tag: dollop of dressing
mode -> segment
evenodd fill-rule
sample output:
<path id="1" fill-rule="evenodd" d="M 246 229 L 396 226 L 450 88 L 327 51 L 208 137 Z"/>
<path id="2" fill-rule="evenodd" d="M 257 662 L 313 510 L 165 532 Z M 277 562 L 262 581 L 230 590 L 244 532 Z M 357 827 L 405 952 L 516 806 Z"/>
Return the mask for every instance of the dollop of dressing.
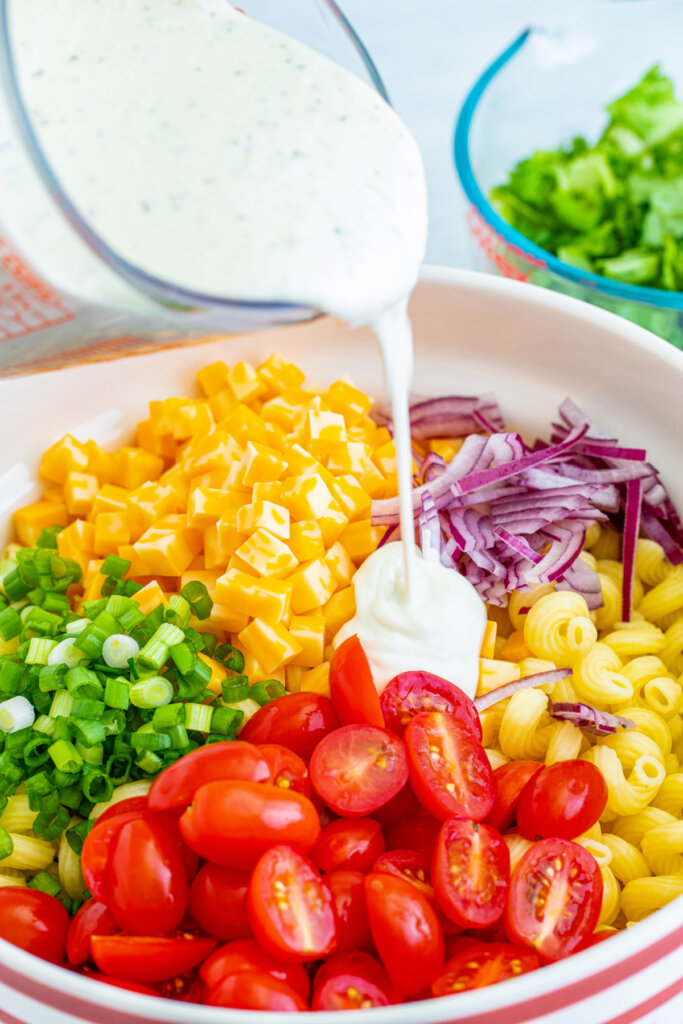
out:
<path id="1" fill-rule="evenodd" d="M 356 572 L 353 581 L 357 606 L 355 616 L 341 628 L 334 641 L 336 646 L 349 636 L 357 633 L 369 662 L 377 691 L 381 693 L 389 681 L 398 673 L 413 670 L 429 671 L 454 683 L 472 698 L 476 693 L 479 671 L 479 656 L 486 620 L 485 606 L 474 588 L 464 576 L 435 562 L 423 560 L 418 548 L 414 550 L 412 587 L 409 601 L 405 599 L 402 549 L 399 543 L 389 543 L 373 552 Z"/>

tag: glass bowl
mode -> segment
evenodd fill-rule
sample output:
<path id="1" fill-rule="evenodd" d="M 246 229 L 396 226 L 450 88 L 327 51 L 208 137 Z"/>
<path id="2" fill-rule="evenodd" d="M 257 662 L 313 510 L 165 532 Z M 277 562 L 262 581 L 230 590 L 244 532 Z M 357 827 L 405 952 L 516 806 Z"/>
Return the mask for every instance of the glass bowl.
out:
<path id="1" fill-rule="evenodd" d="M 683 95 L 683 5 L 676 0 L 613 0 L 581 9 L 578 14 L 560 14 L 554 22 L 526 29 L 485 69 L 468 94 L 457 119 L 454 144 L 455 166 L 468 201 L 467 222 L 477 266 L 511 278 L 525 280 L 598 305 L 645 327 L 683 349 L 683 293 L 627 284 L 570 266 L 526 238 L 499 215 L 487 198 L 493 187 L 504 182 L 515 164 L 538 149 L 552 149 L 579 134 L 594 140 L 606 125 L 605 105 L 633 85 L 656 62 L 673 79 L 679 95 Z"/>

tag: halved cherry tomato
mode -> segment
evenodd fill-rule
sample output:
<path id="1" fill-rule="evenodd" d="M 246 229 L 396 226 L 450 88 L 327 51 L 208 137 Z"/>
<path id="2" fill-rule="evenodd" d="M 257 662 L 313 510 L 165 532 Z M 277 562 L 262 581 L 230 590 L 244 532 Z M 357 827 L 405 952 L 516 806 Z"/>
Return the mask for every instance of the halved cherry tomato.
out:
<path id="1" fill-rule="evenodd" d="M 505 923 L 510 940 L 521 945 L 533 947 L 545 961 L 555 961 L 576 951 L 595 929 L 600 913 L 603 889 L 602 876 L 594 857 L 581 846 L 570 841 L 552 838 L 535 843 L 522 857 L 512 874 Z"/>
<path id="2" fill-rule="evenodd" d="M 508 847 L 498 832 L 485 824 L 453 818 L 447 820 L 442 827 L 433 857 L 432 874 L 435 895 L 440 908 L 449 919 L 462 928 L 489 927 L 500 919 L 504 910 L 509 886 L 510 862 Z"/>
<path id="3" fill-rule="evenodd" d="M 196 792 L 192 806 L 184 813 L 180 821 L 181 832 L 186 843 L 201 856 L 215 863 L 230 867 L 251 868 L 261 855 L 275 843 L 286 843 L 303 852 L 308 852 L 316 843 L 320 834 L 319 817 L 312 803 L 299 793 L 267 784 L 242 781 L 216 781 L 204 785 Z"/>
<path id="4" fill-rule="evenodd" d="M 91 943 L 93 958 L 98 967 L 106 974 L 129 981 L 148 983 L 160 982 L 191 970 L 205 959 L 217 945 L 215 939 L 182 933 L 176 936 L 158 937 L 120 935 L 110 936 L 92 936 Z"/>
<path id="5" fill-rule="evenodd" d="M 343 725 L 354 724 L 368 724 L 384 729 L 385 724 L 369 663 L 358 637 L 355 633 L 348 638 L 334 651 L 330 666 L 330 695 L 340 721 Z"/>
<path id="6" fill-rule="evenodd" d="M 183 919 L 187 905 L 187 879 L 183 862 L 177 845 L 164 828 L 145 817 L 122 824 L 113 842 L 108 870 L 108 895 L 107 904 L 114 919 L 121 929 L 133 934 L 163 934 L 173 931 Z"/>
<path id="7" fill-rule="evenodd" d="M 526 785 L 544 766 L 536 761 L 512 761 L 497 768 L 492 772 L 495 785 L 494 803 L 491 811 L 484 821 L 500 832 L 509 827 L 515 820 L 519 801 L 522 791 Z"/>
<path id="8" fill-rule="evenodd" d="M 380 823 L 371 818 L 346 819 L 342 818 L 334 821 L 324 827 L 317 843 L 310 853 L 311 860 L 321 871 L 346 870 L 365 872 L 370 870 L 375 860 L 385 850 L 385 842 Z"/>
<path id="9" fill-rule="evenodd" d="M 193 971 L 177 976 L 158 985 L 158 994 L 165 998 L 186 1002 L 204 1003 L 209 991 L 195 969 Z"/>
<path id="10" fill-rule="evenodd" d="M 373 872 L 365 878 L 366 898 L 373 942 L 392 982 L 405 997 L 417 996 L 428 988 L 433 978 L 442 966 L 444 957 L 444 939 L 437 916 L 428 899 L 411 883 L 404 879 L 387 874 Z"/>
<path id="11" fill-rule="evenodd" d="M 441 822 L 428 813 L 422 811 L 413 817 L 401 821 L 389 829 L 387 833 L 387 850 L 399 850 L 408 849 L 413 850 L 420 854 L 430 862 L 437 841 L 441 826 Z"/>
<path id="12" fill-rule="evenodd" d="M 79 966 L 91 960 L 91 949 L 90 942 L 91 936 L 95 934 L 104 935 L 116 934 L 119 929 L 107 906 L 103 903 L 91 898 L 81 906 L 71 921 L 67 935 L 66 952 L 69 962 L 74 966 Z"/>
<path id="13" fill-rule="evenodd" d="M 348 725 L 336 730 L 321 741 L 316 748 L 310 762 L 311 779 L 315 790 L 332 810 L 343 816 L 356 817 L 364 816 L 386 803 L 400 791 L 408 780 L 408 765 L 405 749 L 401 739 L 387 730 L 368 725 Z"/>
<path id="14" fill-rule="evenodd" d="M 179 827 L 180 818 L 184 812 L 183 807 L 163 812 L 146 812 L 145 817 L 153 823 L 160 825 L 166 830 L 175 843 L 183 861 L 188 883 L 195 877 L 199 866 L 199 857 L 184 841 Z"/>
<path id="15" fill-rule="evenodd" d="M 142 817 L 143 811 L 133 811 L 109 817 L 101 821 L 97 821 L 86 837 L 81 852 L 81 868 L 86 885 L 95 898 L 104 903 L 108 903 L 108 868 L 114 841 L 120 830 L 127 822 L 138 820 Z"/>
<path id="16" fill-rule="evenodd" d="M 412 818 L 420 812 L 421 807 L 408 782 L 392 799 L 372 813 L 376 820 L 380 821 L 383 827 L 388 829 L 406 819 Z"/>
<path id="17" fill-rule="evenodd" d="M 306 961 L 328 955 L 335 947 L 337 932 L 332 896 L 329 888 L 311 862 L 289 846 L 280 845 L 271 847 L 261 858 L 254 869 L 250 880 L 247 897 L 250 922 L 255 937 L 268 952 L 285 960 Z"/>
<path id="18" fill-rule="evenodd" d="M 0 938 L 40 958 L 53 963 L 60 963 L 65 957 L 67 935 L 70 923 L 69 915 L 62 903 L 53 896 L 32 888 L 15 886 L 0 888 Z"/>
<path id="19" fill-rule="evenodd" d="M 285 789 L 292 789 L 310 798 L 311 788 L 307 765 L 295 752 L 280 744 L 261 744 L 257 749 L 268 763 L 270 768 L 270 783 Z"/>
<path id="20" fill-rule="evenodd" d="M 389 997 L 379 986 L 361 975 L 345 973 L 334 975 L 328 978 L 326 982 L 316 990 L 311 1008 L 316 1011 L 323 1010 L 337 1011 L 344 1010 L 356 1010 L 382 1006 L 387 1006 L 391 1004 Z"/>
<path id="21" fill-rule="evenodd" d="M 207 862 L 202 866 L 192 882 L 188 896 L 188 908 L 193 918 L 204 932 L 224 942 L 249 937 L 251 933 L 246 906 L 246 894 L 249 878 L 248 872 L 235 869 Z"/>
<path id="22" fill-rule="evenodd" d="M 547 767 L 535 775 L 522 791 L 517 810 L 517 822 L 520 833 L 523 837 L 531 840 L 556 837 L 570 840 L 582 834 L 597 822 L 606 805 L 608 794 L 607 786 L 599 769 L 589 762 L 577 759 L 558 762 Z"/>
<path id="23" fill-rule="evenodd" d="M 481 722 L 473 701 L 458 687 L 445 679 L 424 671 L 410 671 L 398 674 L 387 684 L 380 698 L 380 706 L 386 723 L 386 727 L 402 735 L 411 718 L 420 712 L 437 711 L 448 713 L 459 720 L 472 731 L 477 739 L 481 741 L 482 733 Z"/>
<path id="24" fill-rule="evenodd" d="M 122 814 L 133 813 L 144 813 L 148 808 L 148 800 L 147 796 L 140 796 L 123 799 L 112 804 L 100 813 L 95 820 L 100 823 Z"/>
<path id="25" fill-rule="evenodd" d="M 469 935 L 459 934 L 445 938 L 445 951 L 446 963 L 459 953 L 483 945 L 482 941 Z"/>
<path id="26" fill-rule="evenodd" d="M 537 969 L 540 965 L 538 957 L 531 951 L 506 943 L 475 944 L 452 957 L 432 984 L 432 994 L 438 997 L 488 986 Z"/>
<path id="27" fill-rule="evenodd" d="M 298 993 L 284 982 L 267 973 L 266 972 L 243 972 L 225 977 L 220 983 L 210 990 L 207 999 L 207 1005 L 253 1010 L 280 1012 L 295 1012 L 308 1010 L 308 1006 Z"/>
<path id="28" fill-rule="evenodd" d="M 379 855 L 373 866 L 373 872 L 386 873 L 402 878 L 416 886 L 434 906 L 435 898 L 434 890 L 430 882 L 430 870 L 428 858 L 414 850 L 406 849 L 396 849 Z"/>
<path id="29" fill-rule="evenodd" d="M 87 973 L 85 977 L 111 986 L 158 998 L 159 994 L 156 990 L 143 984 L 120 978 L 112 977 L 99 972 L 92 971 Z"/>
<path id="30" fill-rule="evenodd" d="M 269 765 L 254 746 L 244 741 L 227 741 L 198 748 L 167 767 L 153 782 L 148 797 L 150 811 L 158 811 L 187 806 L 191 803 L 196 790 L 208 783 L 221 780 L 237 780 L 253 782 L 269 781 L 270 777 Z"/>
<path id="31" fill-rule="evenodd" d="M 310 692 L 287 694 L 269 702 L 251 717 L 240 733 L 242 739 L 254 744 L 283 744 L 307 761 L 322 738 L 340 726 L 339 720 L 330 698 Z"/>
<path id="32" fill-rule="evenodd" d="M 411 785 L 417 797 L 429 812 L 442 821 L 453 815 L 479 821 L 490 813 L 494 798 L 494 785 L 491 767 L 481 744 L 469 728 L 450 715 L 440 712 L 419 712 L 408 724 L 404 735 L 408 756 Z"/>
<path id="33" fill-rule="evenodd" d="M 200 974 L 207 987 L 212 988 L 229 975 L 246 971 L 255 971 L 268 973 L 286 983 L 297 992 L 303 999 L 308 1000 L 310 992 L 310 981 L 305 967 L 299 963 L 286 963 L 268 953 L 252 938 L 229 943 L 218 948 L 204 961 L 200 968 Z"/>
<path id="34" fill-rule="evenodd" d="M 337 927 L 337 942 L 335 948 L 338 953 L 361 949 L 371 944 L 371 938 L 364 893 L 364 876 L 360 871 L 342 870 L 334 870 L 324 878 L 331 891 Z"/>

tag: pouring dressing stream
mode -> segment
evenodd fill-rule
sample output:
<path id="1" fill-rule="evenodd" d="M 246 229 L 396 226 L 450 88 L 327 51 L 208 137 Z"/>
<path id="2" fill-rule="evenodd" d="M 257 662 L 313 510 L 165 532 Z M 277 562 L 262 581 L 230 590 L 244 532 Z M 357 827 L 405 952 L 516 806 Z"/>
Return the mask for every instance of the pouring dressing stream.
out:
<path id="1" fill-rule="evenodd" d="M 390 544 L 369 556 L 356 581 L 358 613 L 345 629 L 359 634 L 380 687 L 387 682 L 387 650 L 400 633 L 401 669 L 431 669 L 474 692 L 486 610 L 473 588 L 455 572 L 417 558 L 411 500 L 412 466 L 407 394 L 412 372 L 412 341 L 406 301 L 417 279 L 427 233 L 426 189 L 421 159 L 415 140 L 385 101 L 352 74 L 294 40 L 237 12 L 224 0 L 125 0 L 111 5 L 91 0 L 9 0 L 10 30 L 19 86 L 38 144 L 66 195 L 100 241 L 143 273 L 199 293 L 243 301 L 295 303 L 328 312 L 353 326 L 368 323 L 379 337 L 394 424 L 401 512 L 402 566 L 387 573 L 386 549 L 399 547 Z M 468 628 L 458 632 L 458 658 L 449 657 L 442 630 L 464 617 Z M 362 618 L 361 586 L 379 598 Z M 379 629 L 372 615 L 382 605 L 383 629 Z"/>

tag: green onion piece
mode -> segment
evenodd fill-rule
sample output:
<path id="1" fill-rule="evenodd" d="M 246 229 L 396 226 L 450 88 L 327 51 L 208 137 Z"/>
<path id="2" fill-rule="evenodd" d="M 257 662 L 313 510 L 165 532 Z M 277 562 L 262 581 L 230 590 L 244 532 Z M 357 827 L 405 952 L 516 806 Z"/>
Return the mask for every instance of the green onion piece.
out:
<path id="1" fill-rule="evenodd" d="M 2 586 L 4 592 L 9 600 L 13 602 L 22 600 L 31 588 L 31 585 L 24 582 L 19 572 L 18 566 L 3 576 Z"/>
<path id="2" fill-rule="evenodd" d="M 78 666 L 68 670 L 65 675 L 64 680 L 69 691 L 74 697 L 97 699 L 101 699 L 103 695 L 104 689 L 102 684 L 94 671 L 82 666 Z"/>
<path id="3" fill-rule="evenodd" d="M 139 708 L 146 709 L 156 708 L 170 703 L 173 698 L 174 692 L 172 682 L 160 676 L 154 676 L 148 679 L 140 680 L 130 685 L 130 700 L 133 705 Z"/>
<path id="4" fill-rule="evenodd" d="M 60 631 L 63 625 L 63 617 L 43 610 L 42 608 L 35 606 L 31 606 L 26 609 L 22 609 L 21 616 L 24 625 L 24 629 L 45 636 L 53 636 Z"/>
<path id="5" fill-rule="evenodd" d="M 170 738 L 164 733 L 156 732 L 144 726 L 132 734 L 131 739 L 131 744 L 134 749 L 159 751 L 170 748 L 171 744 Z"/>
<path id="6" fill-rule="evenodd" d="M 107 599 L 100 598 L 92 601 L 84 602 L 82 606 L 83 613 L 90 621 L 94 620 L 99 613 L 106 609 Z"/>
<path id="7" fill-rule="evenodd" d="M 105 710 L 105 705 L 104 701 L 86 698 L 76 698 L 72 707 L 72 715 L 76 717 L 87 719 L 100 720 Z"/>
<path id="8" fill-rule="evenodd" d="M 137 607 L 131 599 L 121 594 L 112 594 L 109 598 L 105 607 L 106 611 L 113 616 L 120 622 L 120 616 L 131 607 Z"/>
<path id="9" fill-rule="evenodd" d="M 90 619 L 85 618 L 76 618 L 66 623 L 65 630 L 69 636 L 78 636 L 88 627 Z"/>
<path id="10" fill-rule="evenodd" d="M 170 654 L 176 668 L 181 674 L 186 675 L 190 673 L 195 663 L 196 656 L 187 643 L 183 642 L 171 646 L 169 649 Z"/>
<path id="11" fill-rule="evenodd" d="M 138 659 L 138 663 L 142 666 L 157 672 L 160 670 L 167 660 L 169 655 L 169 649 L 166 644 L 158 640 L 153 636 L 145 645 L 141 650 Z"/>
<path id="12" fill-rule="evenodd" d="M 117 785 L 123 784 L 129 777 L 132 764 L 132 756 L 121 753 L 115 753 L 109 757 L 105 765 L 105 772 L 112 780 Z"/>
<path id="13" fill-rule="evenodd" d="M 76 667 L 81 664 L 86 660 L 82 651 L 76 645 L 76 637 L 69 637 L 57 643 L 49 652 L 47 662 L 48 665 L 63 665 L 69 668 Z"/>
<path id="14" fill-rule="evenodd" d="M 234 676 L 225 678 L 221 683 L 221 687 L 223 700 L 227 703 L 235 703 L 246 699 L 250 694 L 248 679 L 246 675 L 236 675 Z"/>
<path id="15" fill-rule="evenodd" d="M 105 685 L 104 698 L 104 703 L 110 707 L 123 710 L 127 710 L 130 704 L 130 683 L 124 678 L 120 676 L 115 678 L 109 677 Z"/>
<path id="16" fill-rule="evenodd" d="M 114 785 L 111 779 L 104 772 L 96 770 L 88 770 L 83 776 L 81 783 L 82 791 L 86 799 L 93 803 L 106 802 L 111 798 L 114 790 Z"/>
<path id="17" fill-rule="evenodd" d="M 164 763 L 159 756 L 150 750 L 145 750 L 135 763 L 143 772 L 152 775 L 158 774 L 164 766 Z"/>
<path id="18" fill-rule="evenodd" d="M 143 584 L 131 579 L 126 579 L 123 584 L 123 592 L 125 596 L 132 597 L 142 589 L 143 589 Z"/>
<path id="19" fill-rule="evenodd" d="M 31 729 L 28 727 L 11 732 L 4 733 L 4 742 L 5 750 L 10 757 L 21 757 L 23 754 L 23 749 L 31 733 Z"/>
<path id="20" fill-rule="evenodd" d="M 94 824 L 94 821 L 88 820 L 84 820 L 66 830 L 65 836 L 68 843 L 71 848 L 76 855 L 80 856 L 83 844 L 89 832 Z"/>
<path id="21" fill-rule="evenodd" d="M 76 639 L 76 644 L 88 658 L 94 659 L 100 656 L 104 642 L 108 637 L 120 632 L 120 626 L 117 620 L 106 611 L 102 609 L 91 622 L 89 627 Z"/>
<path id="22" fill-rule="evenodd" d="M 76 748 L 70 741 L 60 740 L 49 747 L 49 753 L 57 769 L 66 773 L 74 773 L 80 771 L 83 764 L 83 760 Z"/>
<path id="23" fill-rule="evenodd" d="M 75 745 L 84 762 L 84 771 L 86 766 L 101 766 L 104 761 L 104 747 L 102 742 L 87 745 L 81 742 L 78 738 L 79 734 L 77 729 L 73 729 L 75 740 Z"/>
<path id="24" fill-rule="evenodd" d="M 48 736 L 53 735 L 55 728 L 55 719 L 47 715 L 40 715 L 36 720 L 33 726 L 34 731 L 41 733 Z"/>
<path id="25" fill-rule="evenodd" d="M 212 731 L 220 734 L 224 737 L 236 731 L 239 727 L 244 717 L 244 712 L 240 709 L 229 707 L 218 707 L 214 709 L 211 725 Z"/>
<path id="26" fill-rule="evenodd" d="M 185 705 L 181 703 L 172 703 L 157 708 L 154 712 L 152 720 L 153 727 L 157 731 L 165 729 L 169 729 L 175 726 L 184 724 L 186 716 Z"/>
<path id="27" fill-rule="evenodd" d="M 188 676 L 189 680 L 195 684 L 201 683 L 202 687 L 207 687 L 211 679 L 212 673 L 211 666 L 205 663 L 201 658 L 197 657 Z"/>
<path id="28" fill-rule="evenodd" d="M 8 857 L 12 854 L 14 846 L 12 838 L 8 831 L 4 828 L 0 828 L 0 861 Z"/>
<path id="29" fill-rule="evenodd" d="M 188 625 L 191 617 L 191 608 L 189 603 L 182 595 L 176 594 L 172 594 L 169 600 L 165 613 L 165 617 L 166 621 L 182 629 Z"/>
<path id="30" fill-rule="evenodd" d="M 63 681 L 67 668 L 66 663 L 43 666 L 40 670 L 38 682 L 40 692 L 47 694 L 54 691 L 63 685 Z"/>
<path id="31" fill-rule="evenodd" d="M 188 583 L 182 588 L 181 593 L 182 597 L 187 601 L 191 608 L 193 614 L 200 619 L 205 619 L 210 616 L 213 606 L 213 601 L 210 596 L 206 587 L 201 581 L 194 580 Z"/>
<path id="32" fill-rule="evenodd" d="M 244 671 L 244 655 L 230 644 L 222 644 L 214 651 L 214 658 L 222 663 L 228 669 L 232 672 L 240 673 Z"/>
<path id="33" fill-rule="evenodd" d="M 77 718 L 72 715 L 70 721 L 70 728 L 75 739 L 81 744 L 86 747 L 91 747 L 97 745 L 103 744 L 107 736 L 105 728 L 101 721 L 84 718 Z"/>
<path id="34" fill-rule="evenodd" d="M 35 546 L 41 548 L 49 548 L 56 551 L 58 547 L 57 536 L 64 528 L 63 526 L 52 525 L 43 529 L 37 541 Z"/>
<path id="35" fill-rule="evenodd" d="M 131 601 L 131 606 L 121 611 L 117 617 L 123 630 L 129 632 L 141 624 L 144 620 L 145 616 L 135 601 Z"/>
<path id="36" fill-rule="evenodd" d="M 52 592 L 48 592 L 43 599 L 42 606 L 46 611 L 63 615 L 70 612 L 70 601 L 66 594 L 60 594 Z"/>
<path id="37" fill-rule="evenodd" d="M 55 812 L 40 812 L 33 825 L 33 831 L 42 838 L 48 841 L 52 841 L 58 838 L 69 824 L 70 817 L 68 812 L 61 807 Z"/>
<path id="38" fill-rule="evenodd" d="M 119 580 L 123 579 L 131 566 L 131 562 L 112 553 L 106 556 L 100 570 L 101 575 L 114 577 Z"/>
<path id="39" fill-rule="evenodd" d="M 44 734 L 37 732 L 28 739 L 24 747 L 23 753 L 24 761 L 28 768 L 34 769 L 46 763 L 50 758 L 48 749 L 51 743 L 51 738 Z"/>
<path id="40" fill-rule="evenodd" d="M 46 592 L 40 586 L 30 591 L 26 596 L 30 603 L 38 606 L 42 606 L 46 596 Z M 55 595 L 60 597 L 63 595 Z"/>
<path id="41" fill-rule="evenodd" d="M 43 870 L 34 875 L 27 883 L 28 887 L 38 890 L 54 897 L 61 890 L 61 886 L 47 871 Z"/>
<path id="42" fill-rule="evenodd" d="M 15 609 L 11 607 L 6 607 L 0 614 L 0 635 L 5 642 L 9 641 L 21 633 L 23 626 L 20 616 Z"/>
<path id="43" fill-rule="evenodd" d="M 0 664 L 0 693 L 14 694 L 18 692 L 24 672 L 23 665 L 17 663 L 7 659 Z"/>
<path id="44" fill-rule="evenodd" d="M 119 736 L 126 730 L 126 717 L 124 711 L 119 709 L 111 709 L 104 712 L 102 719 L 102 724 L 108 736 Z"/>
<path id="45" fill-rule="evenodd" d="M 143 627 L 147 636 L 152 636 L 156 630 L 164 621 L 164 607 L 162 604 L 158 604 L 143 620 Z"/>
<path id="46" fill-rule="evenodd" d="M 184 750 L 189 744 L 189 737 L 185 728 L 182 724 L 177 724 L 165 730 L 171 742 L 171 748 L 174 750 Z"/>
<path id="47" fill-rule="evenodd" d="M 60 803 L 64 806 L 74 811 L 77 811 L 81 803 L 83 796 L 80 785 L 72 785 L 60 787 L 59 794 Z M 77 776 L 72 777 L 77 779 Z"/>
<path id="48" fill-rule="evenodd" d="M 206 733 L 210 731 L 213 712 L 213 708 L 209 705 L 193 703 L 187 703 L 185 706 L 186 711 L 185 728 L 189 731 L 196 731 Z"/>
<path id="49" fill-rule="evenodd" d="M 136 640 L 124 633 L 117 633 L 109 636 L 104 642 L 102 648 L 102 657 L 107 666 L 118 669 L 123 668 L 140 653 L 140 647 Z"/>
<path id="50" fill-rule="evenodd" d="M 282 683 L 274 679 L 269 679 L 257 683 L 251 686 L 248 695 L 260 705 L 263 706 L 273 700 L 285 695 L 286 691 Z"/>
<path id="51" fill-rule="evenodd" d="M 65 716 L 60 716 L 55 718 L 55 726 L 53 734 L 52 733 L 53 742 L 56 742 L 61 739 L 71 741 L 70 719 Z"/>
<path id="52" fill-rule="evenodd" d="M 170 622 L 163 622 L 156 630 L 153 638 L 167 645 L 168 647 L 173 646 L 184 641 L 184 633 L 182 629 Z"/>
<path id="53" fill-rule="evenodd" d="M 67 691 L 62 689 L 56 691 L 55 695 L 50 708 L 49 714 L 51 718 L 55 719 L 61 716 L 67 718 L 71 715 L 74 702 L 74 697 Z"/>

